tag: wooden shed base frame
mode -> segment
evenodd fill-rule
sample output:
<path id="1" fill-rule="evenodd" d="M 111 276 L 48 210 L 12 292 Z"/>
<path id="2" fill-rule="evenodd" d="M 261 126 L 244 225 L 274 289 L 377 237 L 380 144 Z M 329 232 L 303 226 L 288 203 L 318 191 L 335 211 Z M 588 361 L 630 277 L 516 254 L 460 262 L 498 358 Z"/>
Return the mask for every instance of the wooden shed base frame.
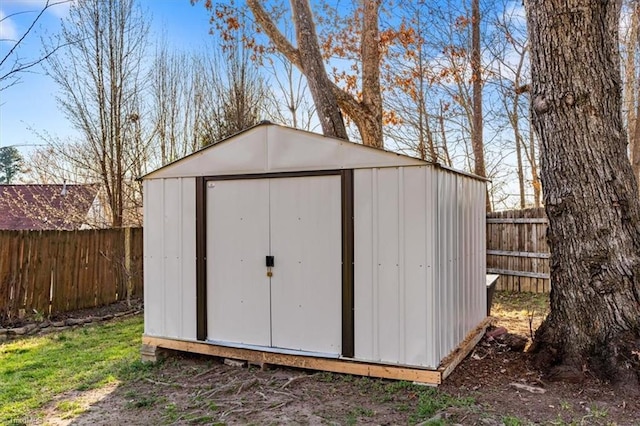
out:
<path id="1" fill-rule="evenodd" d="M 465 339 L 449 356 L 444 359 L 439 368 L 435 370 L 401 365 L 385 364 L 361 361 L 350 359 L 337 359 L 323 358 L 304 355 L 296 355 L 217 345 L 198 341 L 189 341 L 143 335 L 141 353 L 142 361 L 155 362 L 161 355 L 163 349 L 194 353 L 245 361 L 249 363 L 263 366 L 268 365 L 276 365 L 354 375 L 399 380 L 404 380 L 434 386 L 438 386 L 471 351 L 483 336 L 490 322 L 490 318 L 486 318 L 482 323 L 469 333 Z"/>

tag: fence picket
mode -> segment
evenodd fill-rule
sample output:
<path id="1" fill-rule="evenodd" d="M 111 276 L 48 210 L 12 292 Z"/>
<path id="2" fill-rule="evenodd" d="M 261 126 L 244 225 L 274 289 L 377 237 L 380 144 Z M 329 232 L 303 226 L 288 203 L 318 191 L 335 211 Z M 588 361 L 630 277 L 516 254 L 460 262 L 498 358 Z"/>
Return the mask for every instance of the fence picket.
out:
<path id="1" fill-rule="evenodd" d="M 546 238 L 546 230 L 549 224 L 543 208 L 516 210 L 501 212 L 495 212 L 487 214 L 487 270 L 499 270 L 503 272 L 497 284 L 497 288 L 501 290 L 535 292 L 548 292 L 550 288 L 550 282 L 548 278 L 550 271 L 549 247 Z"/>
<path id="2" fill-rule="evenodd" d="M 63 231 L 0 231 L 0 323 L 17 317 L 23 312 L 29 315 L 35 310 L 42 313 L 56 313 L 98 306 L 126 299 L 126 287 L 123 270 L 123 255 L 124 229 L 107 229 L 103 230 Z M 131 269 L 134 297 L 142 296 L 143 283 L 142 276 L 142 242 L 143 232 L 141 228 L 131 229 Z"/>

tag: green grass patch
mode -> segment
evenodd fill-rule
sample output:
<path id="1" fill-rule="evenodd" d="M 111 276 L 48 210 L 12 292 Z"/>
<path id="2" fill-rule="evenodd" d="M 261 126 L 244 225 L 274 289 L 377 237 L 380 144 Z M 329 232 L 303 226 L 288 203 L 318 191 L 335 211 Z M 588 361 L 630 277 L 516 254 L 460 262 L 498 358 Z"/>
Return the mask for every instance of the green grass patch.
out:
<path id="1" fill-rule="evenodd" d="M 469 397 L 460 398 L 451 396 L 436 389 L 423 386 L 419 386 L 413 385 L 413 388 L 418 397 L 418 402 L 414 412 L 409 419 L 411 423 L 417 423 L 429 419 L 440 411 L 450 407 L 469 407 L 475 404 L 474 399 Z M 438 424 L 441 422 L 437 421 L 432 424 Z"/>
<path id="2" fill-rule="evenodd" d="M 506 426 L 522 426 L 523 422 L 518 418 L 513 416 L 506 416 L 502 418 L 502 423 Z"/>
<path id="3" fill-rule="evenodd" d="M 62 401 L 56 405 L 56 410 L 61 413 L 62 413 L 61 418 L 64 419 L 72 418 L 84 412 L 84 410 L 81 405 L 81 404 L 76 401 Z"/>
<path id="4" fill-rule="evenodd" d="M 431 418 L 437 413 L 451 407 L 474 407 L 475 399 L 469 397 L 461 398 L 455 397 L 431 387 L 416 384 L 406 381 L 393 381 L 363 377 L 356 378 L 358 390 L 362 395 L 370 396 L 372 401 L 383 404 L 392 404 L 398 412 L 410 413 L 408 420 L 410 424 L 420 423 Z M 374 415 L 373 411 L 358 407 L 351 411 L 346 420 L 346 424 L 355 424 L 366 418 Z M 444 420 L 427 423 L 435 425 L 441 424 Z"/>
<path id="5" fill-rule="evenodd" d="M 22 419 L 33 419 L 35 411 L 52 400 L 55 396 L 68 391 L 77 390 L 81 391 L 99 387 L 121 380 L 126 380 L 145 374 L 152 366 L 140 363 L 139 354 L 143 324 L 142 315 L 129 319 L 66 331 L 45 336 L 28 338 L 0 345 L 0 424 L 20 424 L 26 422 Z M 61 406 L 62 411 L 73 413 L 77 407 Z"/>
<path id="6" fill-rule="evenodd" d="M 547 312 L 549 308 L 549 293 L 543 293 L 515 292 L 505 291 L 495 291 L 493 302 L 493 307 L 499 310 L 508 311 L 526 311 Z"/>

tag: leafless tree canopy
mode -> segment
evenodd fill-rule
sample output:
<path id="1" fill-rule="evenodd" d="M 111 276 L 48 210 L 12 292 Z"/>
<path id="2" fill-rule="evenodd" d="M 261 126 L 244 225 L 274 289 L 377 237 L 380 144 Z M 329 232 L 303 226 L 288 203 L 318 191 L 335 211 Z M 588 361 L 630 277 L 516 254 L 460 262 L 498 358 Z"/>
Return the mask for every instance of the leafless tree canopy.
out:
<path id="1" fill-rule="evenodd" d="M 150 71 L 151 118 L 153 125 L 153 150 L 162 165 L 190 153 L 202 147 L 239 132 L 258 123 L 265 115 L 265 106 L 273 96 L 267 89 L 256 65 L 249 57 L 249 52 L 237 44 L 224 50 L 212 49 L 200 54 L 171 51 L 165 44 L 160 44 L 157 49 L 153 65 Z"/>
<path id="2" fill-rule="evenodd" d="M 215 36 L 203 51 L 180 51 L 166 42 L 146 51 L 148 18 L 136 8 L 137 0 L 81 0 L 73 7 L 60 39 L 51 40 L 45 53 L 65 45 L 46 61 L 50 72 L 61 88 L 60 104 L 73 126 L 82 132 L 82 141 L 67 142 L 44 136 L 51 146 L 39 151 L 29 164 L 29 175 L 56 182 L 100 182 L 105 186 L 109 205 L 115 210 L 114 223 L 139 211 L 141 187 L 131 179 L 250 126 L 264 118 L 300 128 L 319 130 L 321 122 L 312 99 L 310 81 L 325 88 L 316 89 L 316 97 L 326 100 L 332 113 L 344 112 L 348 136 L 358 140 L 357 125 L 364 143 L 381 146 L 383 128 L 386 147 L 411 155 L 489 176 L 489 199 L 494 209 L 541 204 L 541 193 L 538 139 L 533 135 L 529 105 L 530 91 L 529 52 L 524 13 L 519 3 L 508 0 L 479 0 L 398 3 L 390 11 L 386 2 L 355 2 L 339 10 L 304 0 L 270 10 L 263 1 L 215 2 L 239 10 L 235 29 L 225 28 L 226 42 Z M 640 112 L 638 0 L 624 0 L 620 39 L 623 78 L 623 118 L 627 131 L 630 156 L 636 178 L 640 180 L 640 126 L 635 123 Z M 245 42 L 263 44 L 263 52 Z M 319 49 L 306 48 L 319 43 Z M 57 4 L 50 0 L 45 7 Z"/>
<path id="3" fill-rule="evenodd" d="M 127 186 L 132 184 L 138 163 L 146 158 L 147 151 L 139 122 L 141 105 L 140 94 L 142 86 L 142 60 L 147 42 L 148 24 L 134 0 L 80 0 L 71 7 L 69 17 L 63 22 L 62 38 L 68 46 L 47 60 L 49 73 L 60 88 L 59 105 L 71 123 L 82 134 L 81 150 L 69 152 L 68 147 L 58 146 L 69 162 L 78 164 L 90 172 L 104 187 L 113 219 L 113 226 L 122 226 L 125 209 L 129 208 L 127 197 Z"/>

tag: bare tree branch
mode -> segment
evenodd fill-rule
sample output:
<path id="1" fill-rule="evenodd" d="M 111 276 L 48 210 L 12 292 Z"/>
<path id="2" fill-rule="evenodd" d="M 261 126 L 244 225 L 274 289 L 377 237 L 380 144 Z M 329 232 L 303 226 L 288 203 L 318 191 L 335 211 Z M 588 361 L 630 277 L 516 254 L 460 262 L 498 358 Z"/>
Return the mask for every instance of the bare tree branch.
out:
<path id="1" fill-rule="evenodd" d="M 46 0 L 46 2 L 36 17 L 31 23 L 29 27 L 22 35 L 19 40 L 15 43 L 4 57 L 0 61 L 0 70 L 16 51 L 29 34 L 31 33 L 37 23 L 45 12 L 47 10 L 52 7 L 72 1 L 70 0 L 63 0 L 53 3 L 49 0 Z M 59 45 L 54 48 L 38 59 L 24 63 L 20 63 L 17 59 L 9 70 L 0 75 L 0 82 L 2 82 L 41 63 L 46 60 L 64 45 Z M 31 12 L 26 11 L 22 12 L 18 12 L 4 17 L 0 22 L 17 15 Z M 12 86 L 17 83 L 17 80 L 7 85 L 0 86 L 0 91 Z"/>

